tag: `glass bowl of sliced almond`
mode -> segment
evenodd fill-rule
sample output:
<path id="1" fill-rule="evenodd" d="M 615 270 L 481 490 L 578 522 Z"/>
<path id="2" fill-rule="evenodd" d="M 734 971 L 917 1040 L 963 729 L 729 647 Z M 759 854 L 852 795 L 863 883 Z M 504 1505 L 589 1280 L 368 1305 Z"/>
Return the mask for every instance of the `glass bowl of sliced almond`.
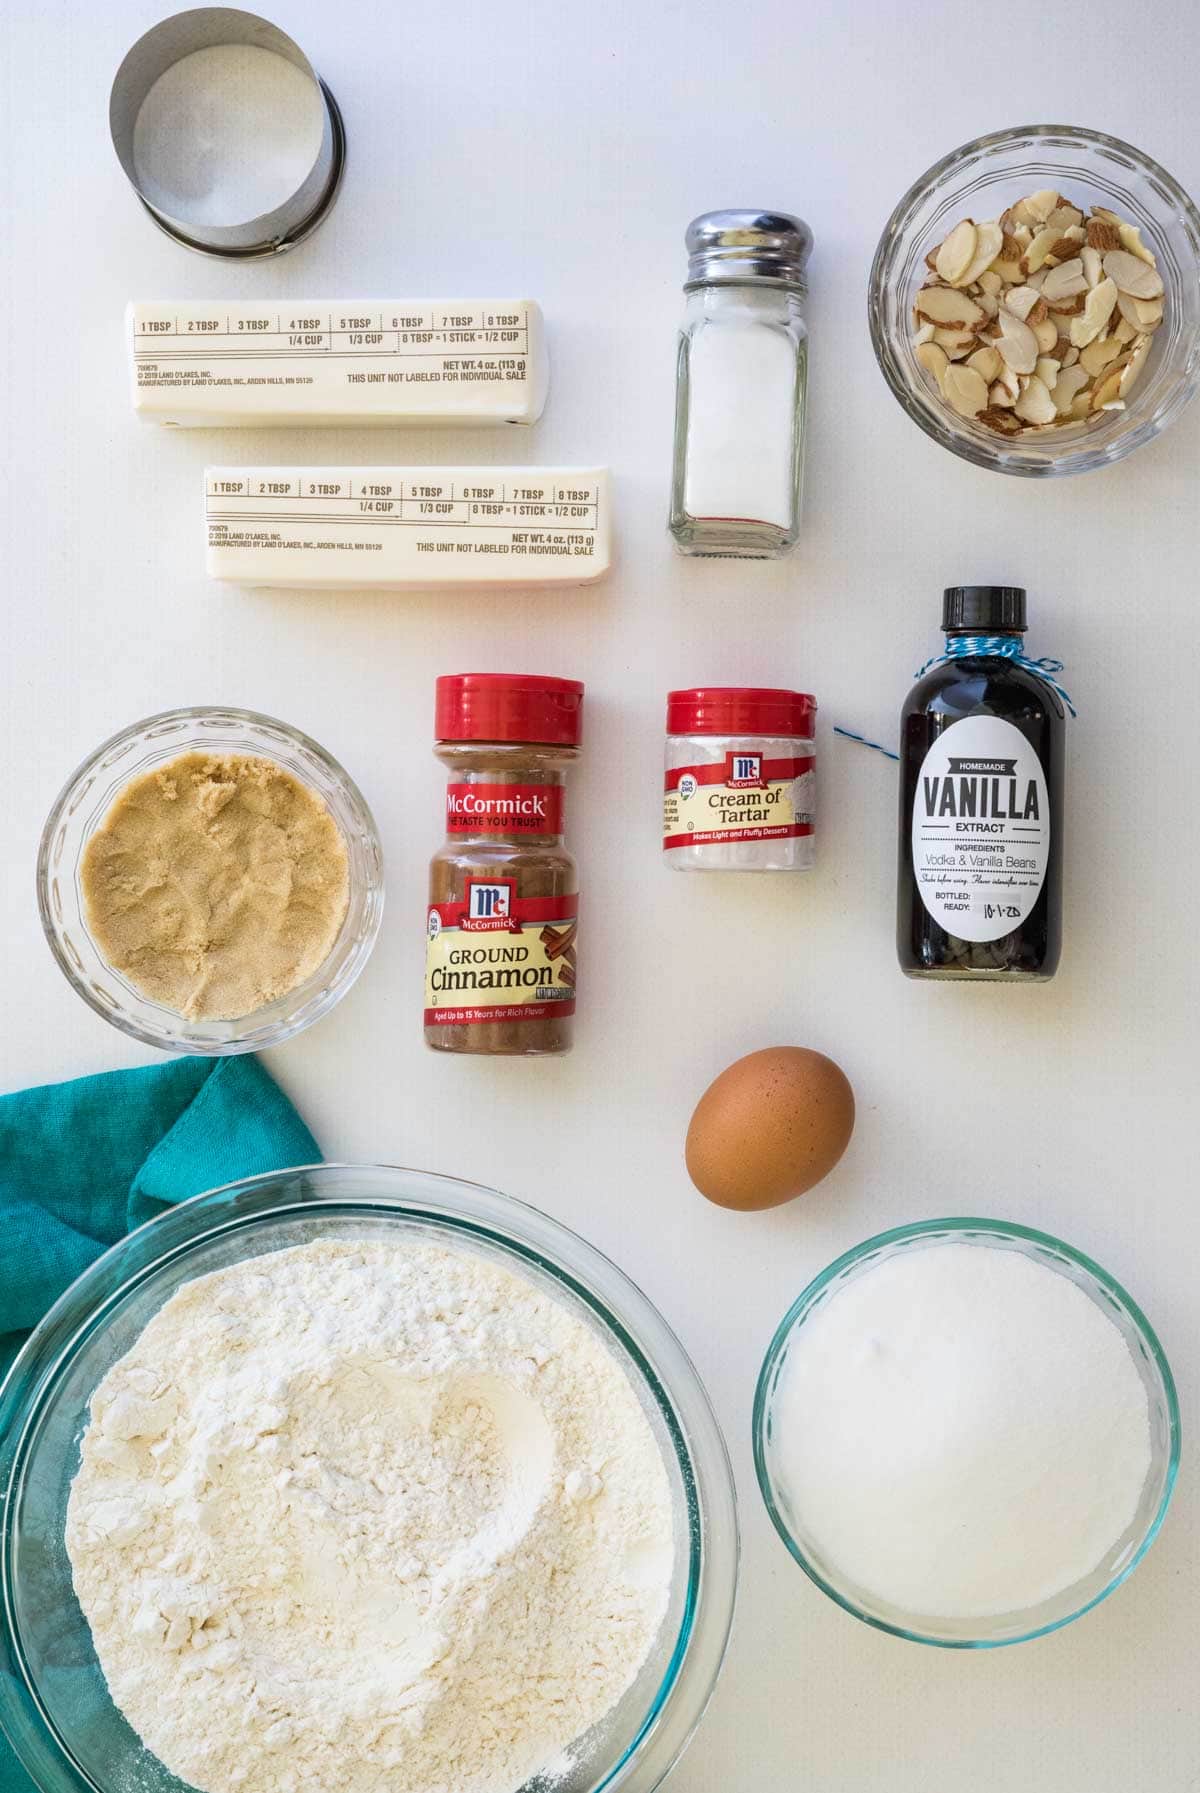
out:
<path id="1" fill-rule="evenodd" d="M 874 349 L 887 382 L 910 417 L 935 440 L 976 465 L 1027 478 L 1071 474 L 1111 464 L 1161 432 L 1190 400 L 1200 376 L 1200 212 L 1179 184 L 1143 152 L 1115 138 L 1082 128 L 1040 125 L 993 133 L 954 151 L 922 176 L 902 198 L 883 232 L 870 275 L 869 318 Z"/>

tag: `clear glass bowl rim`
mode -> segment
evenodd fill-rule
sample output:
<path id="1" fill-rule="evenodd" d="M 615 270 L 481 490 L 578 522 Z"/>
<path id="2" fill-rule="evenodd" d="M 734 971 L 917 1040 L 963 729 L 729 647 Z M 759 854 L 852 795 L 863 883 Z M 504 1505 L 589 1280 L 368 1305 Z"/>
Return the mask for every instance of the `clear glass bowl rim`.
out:
<path id="1" fill-rule="evenodd" d="M 1086 127 L 1060 124 L 1034 123 L 1000 129 L 975 138 L 948 152 L 910 184 L 887 218 L 873 257 L 868 282 L 868 326 L 875 357 L 890 391 L 910 419 L 939 445 L 976 466 L 1014 476 L 1039 478 L 1081 473 L 1112 464 L 1162 432 L 1184 410 L 1196 392 L 1200 343 L 1194 334 L 1187 360 L 1187 375 L 1174 396 L 1160 410 L 1095 459 L 1087 458 L 1086 437 L 1070 444 L 1081 456 L 1078 466 L 1045 461 L 1030 463 L 1000 459 L 957 431 L 948 410 L 945 422 L 913 401 L 897 371 L 895 351 L 882 324 L 886 269 L 893 249 L 902 238 L 912 211 L 947 178 L 959 169 L 1026 140 L 1042 138 L 1086 150 L 1097 149 L 1131 161 L 1169 192 L 1200 256 L 1200 210 L 1182 185 L 1150 155 L 1122 138 Z"/>
<path id="2" fill-rule="evenodd" d="M 63 784 L 48 812 L 39 841 L 36 864 L 36 885 L 39 919 L 54 960 L 76 994 L 100 1017 L 125 1034 L 159 1050 L 215 1057 L 262 1050 L 291 1038 L 324 1017 L 354 986 L 371 956 L 382 921 L 385 890 L 382 845 L 374 815 L 358 785 L 338 759 L 311 736 L 283 719 L 235 705 L 206 704 L 174 707 L 144 717 L 116 731 L 84 758 Z M 178 1030 L 149 1031 L 131 1014 L 112 1009 L 97 999 L 64 950 L 53 916 L 50 895 L 51 861 L 55 837 L 76 790 L 116 747 L 166 723 L 201 722 L 216 717 L 279 733 L 319 760 L 347 797 L 371 843 L 378 870 L 377 879 L 367 892 L 371 912 L 368 926 L 355 953 L 350 970 L 328 1001 L 298 1018 L 283 1017 L 264 1034 L 254 1024 L 256 1011 L 241 1019 L 246 1032 L 232 1034 L 226 1042 L 200 1043 L 181 1025 Z M 290 995 L 298 1003 L 304 990 L 319 979 L 324 965 Z"/>
<path id="3" fill-rule="evenodd" d="M 1172 1497 L 1180 1460 L 1181 1422 L 1177 1390 L 1166 1355 L 1147 1317 L 1114 1277 L 1085 1253 L 1051 1234 L 1014 1222 L 978 1217 L 954 1216 L 904 1224 L 872 1236 L 839 1256 L 814 1278 L 794 1301 L 774 1332 L 759 1373 L 752 1412 L 752 1442 L 756 1478 L 770 1519 L 786 1548 L 810 1580 L 843 1610 L 872 1627 L 905 1640 L 941 1648 L 974 1650 L 1002 1648 L 1050 1634 L 1077 1620 L 1108 1597 L 1133 1573 L 1161 1529 Z M 808 1558 L 793 1536 L 775 1500 L 766 1460 L 766 1428 L 769 1386 L 777 1363 L 794 1329 L 824 1290 L 854 1264 L 884 1248 L 924 1237 L 958 1233 L 997 1236 L 1046 1248 L 1067 1258 L 1113 1295 L 1133 1321 L 1162 1380 L 1169 1422 L 1170 1440 L 1169 1458 L 1158 1508 L 1135 1552 L 1103 1589 L 1067 1615 L 1008 1638 L 947 1639 L 920 1632 L 869 1613 L 831 1584 Z"/>
<path id="4" fill-rule="evenodd" d="M 27 1673 L 13 1618 L 10 1527 L 18 1478 L 29 1470 L 25 1440 L 63 1366 L 104 1321 L 105 1314 L 154 1271 L 204 1235 L 240 1230 L 269 1215 L 330 1209 L 401 1213 L 455 1228 L 529 1260 L 581 1300 L 615 1335 L 663 1413 L 690 1494 L 689 1590 L 677 1635 L 653 1701 L 618 1760 L 589 1793 L 635 1785 L 643 1793 L 657 1787 L 682 1756 L 706 1712 L 723 1666 L 732 1627 L 740 1561 L 737 1497 L 727 1446 L 703 1383 L 680 1340 L 656 1306 L 613 1260 L 554 1216 L 492 1187 L 432 1172 L 385 1164 L 325 1163 L 274 1170 L 200 1193 L 124 1236 L 89 1266 L 42 1317 L 0 1384 L 0 1724 L 22 1763 L 10 1718 L 53 1754 L 54 1781 L 44 1783 L 48 1793 L 94 1793 L 94 1783 L 64 1754 Z M 312 1185 L 373 1177 L 398 1180 L 392 1193 L 297 1193 L 274 1202 L 266 1198 L 271 1186 L 304 1178 Z M 658 1330 L 652 1344 L 673 1354 L 669 1386 L 629 1326 Z M 592 1284 L 592 1270 L 616 1284 L 624 1313 Z M 244 1197 L 250 1211 L 235 1212 L 232 1204 Z M 703 1661 L 695 1664 L 693 1652 L 703 1646 Z M 667 1729 L 673 1703 L 681 1708 Z"/>

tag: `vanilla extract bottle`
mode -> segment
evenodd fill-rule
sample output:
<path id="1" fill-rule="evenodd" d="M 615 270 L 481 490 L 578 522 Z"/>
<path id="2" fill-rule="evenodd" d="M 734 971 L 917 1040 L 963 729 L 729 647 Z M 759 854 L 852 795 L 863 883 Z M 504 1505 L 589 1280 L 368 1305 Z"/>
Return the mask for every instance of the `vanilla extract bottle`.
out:
<path id="1" fill-rule="evenodd" d="M 1008 585 L 951 587 L 944 594 L 945 652 L 920 675 L 902 710 L 897 944 L 901 967 L 909 976 L 1009 981 L 1050 979 L 1058 966 L 1061 947 L 1065 695 L 1053 679 L 1060 663 L 1027 659 L 1022 640 L 1026 627 L 1025 591 Z"/>

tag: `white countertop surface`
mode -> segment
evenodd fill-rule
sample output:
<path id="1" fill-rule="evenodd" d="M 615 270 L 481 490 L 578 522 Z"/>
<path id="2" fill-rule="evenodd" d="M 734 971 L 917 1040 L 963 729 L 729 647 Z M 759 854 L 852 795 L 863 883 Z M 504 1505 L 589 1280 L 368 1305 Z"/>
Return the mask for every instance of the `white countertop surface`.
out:
<path id="1" fill-rule="evenodd" d="M 1189 1430 L 1197 1392 L 1195 1133 L 1198 843 L 1186 795 L 1196 733 L 1194 652 L 1200 407 L 1121 467 L 1050 485 L 1003 479 L 954 460 L 913 427 L 887 393 L 867 341 L 864 294 L 874 242 L 899 192 L 938 156 L 981 131 L 1050 116 L 1132 139 L 1197 192 L 1200 16 L 1188 0 L 926 5 L 533 0 L 408 9 L 384 0 L 263 0 L 330 81 L 347 118 L 350 163 L 336 213 L 307 245 L 273 264 L 231 268 L 184 253 L 142 216 L 107 141 L 107 88 L 123 52 L 158 15 L 144 0 L 8 0 L 0 17 L 5 218 L 1 234 L 4 631 L 0 676 L 3 1007 L 0 1088 L 145 1062 L 149 1055 L 84 1008 L 53 966 L 32 898 L 37 835 L 59 784 L 100 739 L 138 717 L 179 703 L 230 702 L 288 718 L 340 756 L 375 807 L 388 859 L 388 907 L 373 963 L 336 1013 L 268 1059 L 332 1158 L 389 1160 L 483 1180 L 547 1208 L 612 1254 L 663 1308 L 696 1360 L 725 1427 L 743 1501 L 744 1569 L 733 1647 L 707 1723 L 671 1782 L 674 1793 L 777 1787 L 856 1793 L 1183 1793 L 1200 1785 L 1195 1696 L 1200 1506 L 1188 1461 L 1160 1541 L 1119 1595 L 1063 1633 L 1010 1651 L 963 1655 L 904 1645 L 851 1620 L 808 1584 L 772 1532 L 754 1484 L 748 1437 L 753 1379 L 776 1320 L 814 1272 L 869 1233 L 922 1216 L 966 1211 L 1014 1218 L 1061 1234 L 1103 1262 L 1147 1310 L 1173 1363 Z M 833 718 L 888 739 L 914 668 L 937 648 L 941 586 L 971 579 L 1029 586 L 1032 652 L 1061 655 L 1081 715 L 1071 734 L 1066 948 L 1059 977 L 1035 991 L 918 985 L 900 977 L 893 952 L 894 768 L 829 734 Z M 426 858 L 440 838 L 442 776 L 429 751 L 434 676 L 465 669 L 545 670 L 587 680 L 587 750 L 570 801 L 570 835 L 582 863 L 588 931 L 576 1052 L 560 1062 L 442 1060 L 424 1051 L 420 1024 Z M 130 412 L 121 317 L 128 298 L 491 296 L 537 296 L 551 326 L 552 400 L 535 433 L 155 433 Z M 205 462 L 368 462 L 611 463 L 620 561 L 608 584 L 550 595 L 247 594 L 205 580 L 200 477 Z M 800 211 L 814 227 L 810 472 L 803 546 L 780 564 L 694 563 L 675 557 L 664 528 L 685 223 L 701 209 L 752 202 Z M 677 878 L 660 865 L 658 827 L 665 690 L 698 681 L 795 684 L 822 703 L 819 870 L 808 878 Z M 691 1106 L 715 1072 L 744 1051 L 786 1041 L 827 1050 L 856 1086 L 858 1129 L 841 1166 L 807 1199 L 762 1217 L 720 1213 L 689 1187 L 681 1150 Z"/>

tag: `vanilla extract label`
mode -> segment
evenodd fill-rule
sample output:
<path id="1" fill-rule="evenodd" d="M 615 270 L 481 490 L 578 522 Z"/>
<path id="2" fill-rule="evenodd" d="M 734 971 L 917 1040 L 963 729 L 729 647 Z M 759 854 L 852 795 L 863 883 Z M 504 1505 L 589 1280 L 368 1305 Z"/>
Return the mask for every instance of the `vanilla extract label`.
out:
<path id="1" fill-rule="evenodd" d="M 1050 806 L 1044 769 L 1032 747 L 1012 724 L 990 715 L 966 718 L 943 733 L 927 753 L 921 767 L 912 816 L 912 858 L 917 888 L 926 910 L 948 933 L 973 943 L 999 939 L 1017 929 L 1030 914 L 1045 881 L 1050 851 Z"/>

